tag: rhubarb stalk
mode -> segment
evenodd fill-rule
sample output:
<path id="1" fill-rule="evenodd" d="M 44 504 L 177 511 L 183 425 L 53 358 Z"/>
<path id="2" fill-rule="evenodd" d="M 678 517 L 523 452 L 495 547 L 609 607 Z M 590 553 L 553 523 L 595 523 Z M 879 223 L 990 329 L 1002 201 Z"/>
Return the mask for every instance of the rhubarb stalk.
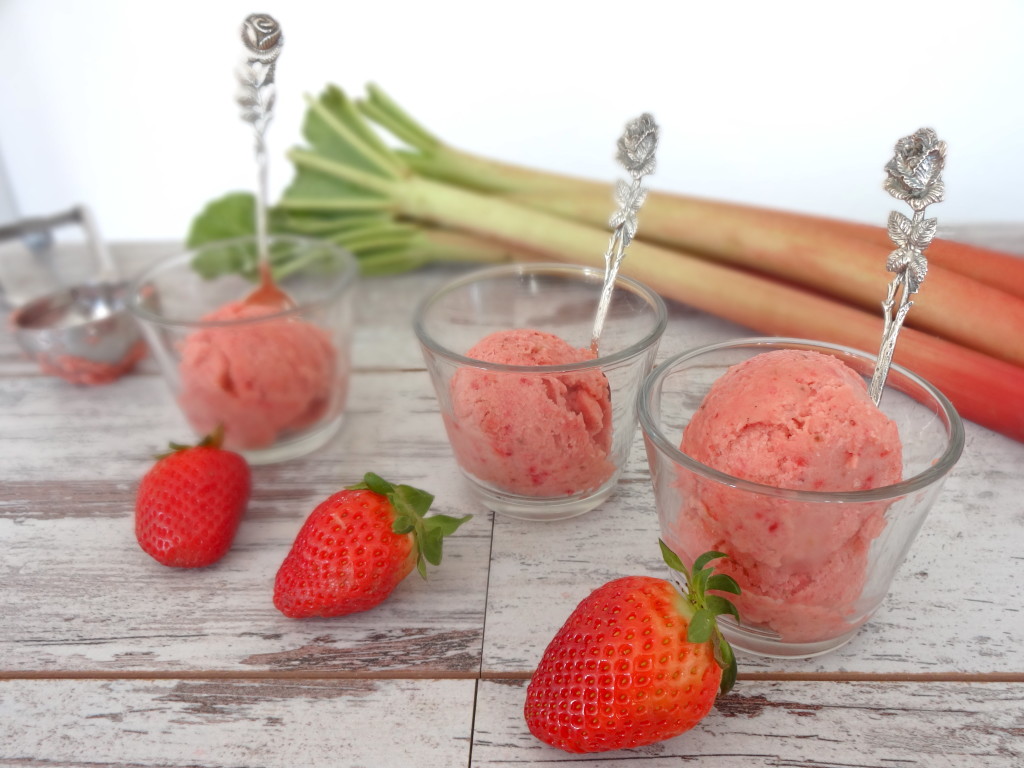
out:
<path id="1" fill-rule="evenodd" d="M 404 262 L 413 266 L 437 255 L 423 247 L 438 237 L 454 237 L 462 247 L 462 253 L 586 264 L 600 271 L 608 234 L 606 222 L 596 225 L 518 203 L 512 194 L 485 189 L 485 173 L 474 183 L 466 183 L 466 168 L 436 168 L 428 174 L 420 170 L 421 153 L 399 152 L 384 145 L 341 90 L 331 86 L 308 110 L 303 132 L 310 146 L 289 152 L 297 175 L 274 210 L 272 226 L 286 230 L 300 229 L 353 245 L 360 258 L 386 257 L 394 267 Z M 759 333 L 813 338 L 866 350 L 876 349 L 882 328 L 877 288 L 884 284 L 884 254 L 876 266 L 880 276 L 873 286 L 873 311 L 864 311 L 778 279 L 638 239 L 633 241 L 622 271 L 656 288 L 665 296 L 737 323 Z M 902 334 L 895 360 L 931 381 L 948 396 L 964 417 L 1024 442 L 1024 368 L 910 328 Z M 549 183 L 552 190 L 565 183 L 515 170 L 506 176 L 506 188 L 518 173 L 526 184 Z M 404 141 L 426 142 L 426 138 L 404 123 L 395 129 L 381 123 Z M 728 238 L 743 234 L 720 223 L 711 227 Z M 551 196 L 571 199 L 586 192 L 571 182 L 574 193 Z M 970 313 L 959 300 L 950 305 L 963 315 Z M 653 218 L 644 206 L 644 230 Z M 601 193 L 603 210 L 607 210 L 607 187 Z"/>
<path id="2" fill-rule="evenodd" d="M 640 238 L 762 272 L 841 298 L 869 310 L 879 308 L 878 290 L 888 282 L 885 265 L 892 243 L 879 244 L 862 237 L 851 237 L 810 217 L 780 216 L 772 210 L 654 192 L 648 194 Z M 417 151 L 400 154 L 403 160 L 421 174 L 492 194 L 528 207 L 601 226 L 605 221 L 611 187 L 605 184 L 511 166 L 452 149 L 420 125 L 376 87 L 370 85 L 368 99 L 358 104 L 366 114 L 403 138 Z M 1024 367 L 1024 260 L 1001 254 L 999 270 L 988 261 L 986 269 L 1002 278 L 997 287 L 944 267 L 941 255 L 932 266 L 927 289 L 915 298 L 915 310 L 907 324 Z M 1019 272 L 1012 272 L 1008 265 L 1019 264 Z M 935 249 L 949 254 L 950 246 Z M 959 251 L 970 251 L 970 246 L 960 246 Z"/>

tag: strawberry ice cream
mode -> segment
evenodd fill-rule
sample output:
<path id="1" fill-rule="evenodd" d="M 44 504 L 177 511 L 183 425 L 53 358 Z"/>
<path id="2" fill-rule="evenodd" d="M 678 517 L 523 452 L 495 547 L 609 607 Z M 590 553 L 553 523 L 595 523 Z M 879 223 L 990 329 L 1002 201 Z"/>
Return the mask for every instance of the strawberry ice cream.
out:
<path id="1" fill-rule="evenodd" d="M 902 475 L 901 445 L 896 425 L 872 403 L 862 377 L 835 357 L 812 351 L 782 350 L 760 354 L 730 369 L 713 385 L 685 431 L 680 450 L 703 464 L 733 476 L 777 488 L 811 491 L 857 491 L 898 483 Z M 737 579 L 744 593 L 734 600 L 745 624 L 768 626 L 789 642 L 812 642 L 835 635 L 845 625 L 856 626 L 857 602 L 865 582 L 868 548 L 885 527 L 885 502 L 825 503 L 760 494 L 690 475 L 682 479 L 685 502 L 678 524 L 676 545 L 690 558 L 713 548 L 730 555 L 720 568 Z"/>
<path id="2" fill-rule="evenodd" d="M 602 373 L 592 370 L 563 372 L 508 372 L 462 367 L 451 380 L 452 416 L 446 421 L 454 453 L 463 468 L 479 480 L 507 492 L 536 497 L 566 496 L 597 488 L 613 475 L 615 468 L 608 455 L 611 445 L 611 409 L 609 384 Z M 554 366 L 593 360 L 590 349 L 575 348 L 554 334 L 535 330 L 519 329 L 490 334 L 466 353 L 469 358 L 512 366 Z"/>
<path id="3" fill-rule="evenodd" d="M 186 416 L 197 433 L 208 433 L 219 424 L 224 424 L 227 447 L 239 449 L 265 448 L 281 437 L 313 426 L 341 402 L 343 382 L 336 372 L 337 354 L 326 331 L 295 317 L 284 316 L 260 322 L 259 318 L 279 312 L 274 307 L 238 301 L 230 303 L 204 317 L 203 321 L 239 321 L 237 325 L 209 326 L 189 334 L 182 347 L 180 368 L 181 386 L 179 400 Z"/>

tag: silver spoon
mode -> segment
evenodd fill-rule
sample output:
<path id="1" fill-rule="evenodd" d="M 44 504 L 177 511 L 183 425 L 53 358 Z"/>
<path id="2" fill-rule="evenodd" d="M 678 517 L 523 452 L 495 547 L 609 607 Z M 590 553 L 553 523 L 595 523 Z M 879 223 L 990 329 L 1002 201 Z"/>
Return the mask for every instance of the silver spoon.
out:
<path id="1" fill-rule="evenodd" d="M 242 120 L 252 125 L 255 139 L 255 157 L 257 168 L 257 185 L 255 223 L 260 284 L 244 299 L 244 303 L 286 308 L 295 306 L 290 297 L 276 285 L 270 269 L 267 213 L 268 203 L 268 164 L 265 132 L 272 118 L 276 95 L 275 77 L 276 63 L 283 44 L 283 37 L 278 21 L 266 14 L 250 14 L 241 27 L 241 37 L 246 49 L 245 58 L 238 70 L 239 88 L 237 100 L 242 109 Z"/>
<path id="2" fill-rule="evenodd" d="M 918 291 L 927 273 L 927 259 L 924 252 L 935 236 L 938 220 L 925 218 L 924 212 L 928 205 L 943 201 L 944 185 L 941 176 L 945 163 L 946 143 L 939 140 L 934 130 L 923 128 L 897 142 L 894 155 L 885 167 L 887 176 L 884 187 L 891 196 L 907 203 L 913 211 L 912 218 L 893 210 L 888 218 L 888 233 L 896 248 L 887 259 L 887 269 L 895 275 L 889 285 L 886 299 L 882 303 L 884 314 L 883 334 L 875 368 L 868 390 L 874 404 L 879 404 L 894 352 L 899 332 L 913 302 L 910 297 Z M 896 295 L 899 290 L 899 301 L 897 305 Z"/>
<path id="3" fill-rule="evenodd" d="M 620 180 L 616 185 L 615 195 L 619 208 L 611 217 L 609 223 L 613 230 L 609 245 L 604 255 L 605 269 L 604 280 L 592 332 L 591 349 L 596 358 L 599 353 L 599 342 L 610 306 L 614 287 L 622 260 L 637 230 L 637 214 L 646 198 L 648 189 L 640 185 L 643 177 L 654 172 L 656 164 L 655 154 L 658 142 L 658 127 L 650 114 L 645 113 L 627 124 L 625 132 L 618 141 L 617 159 L 632 177 L 629 182 Z"/>

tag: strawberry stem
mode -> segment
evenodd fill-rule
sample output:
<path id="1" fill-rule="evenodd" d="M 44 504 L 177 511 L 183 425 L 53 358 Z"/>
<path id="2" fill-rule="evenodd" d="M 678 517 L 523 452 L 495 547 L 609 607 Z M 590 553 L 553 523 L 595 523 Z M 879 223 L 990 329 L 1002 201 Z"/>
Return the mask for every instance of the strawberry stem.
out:
<path id="1" fill-rule="evenodd" d="M 387 498 L 394 511 L 393 532 L 397 534 L 412 534 L 416 556 L 416 567 L 422 578 L 427 579 L 426 564 L 439 565 L 442 559 L 444 537 L 452 534 L 473 515 L 458 518 L 441 514 L 425 516 L 435 498 L 432 494 L 408 485 L 390 483 L 374 473 L 364 474 L 363 482 L 347 487 L 351 490 L 369 490 Z"/>
<path id="2" fill-rule="evenodd" d="M 688 569 L 679 557 L 663 540 L 658 539 L 664 561 L 671 569 L 683 574 L 687 584 L 687 593 L 680 596 L 689 610 L 685 612 L 690 614 L 687 635 L 687 642 L 698 643 L 711 642 L 716 662 L 723 670 L 719 693 L 725 694 L 733 687 L 737 674 L 737 665 L 733 650 L 721 632 L 717 622 L 717 617 L 724 614 L 730 614 L 739 622 L 739 611 L 729 599 L 716 595 L 706 595 L 708 589 L 740 595 L 740 587 L 731 576 L 714 572 L 713 567 L 707 567 L 711 561 L 728 556 L 715 550 L 704 553 L 695 560 L 692 569 Z"/>
<path id="3" fill-rule="evenodd" d="M 210 433 L 206 435 L 198 442 L 194 444 L 189 444 L 170 442 L 168 444 L 170 450 L 156 455 L 156 459 L 166 458 L 174 453 L 194 448 L 209 447 L 218 449 L 222 446 L 225 434 L 225 430 L 223 424 L 218 424 Z"/>

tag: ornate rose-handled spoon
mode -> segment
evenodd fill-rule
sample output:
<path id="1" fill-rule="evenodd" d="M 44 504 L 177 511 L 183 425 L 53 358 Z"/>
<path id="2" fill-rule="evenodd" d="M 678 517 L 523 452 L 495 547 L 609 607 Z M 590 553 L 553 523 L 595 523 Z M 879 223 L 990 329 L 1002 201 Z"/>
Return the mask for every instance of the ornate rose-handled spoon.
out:
<path id="1" fill-rule="evenodd" d="M 257 192 L 255 202 L 255 223 L 260 284 L 244 301 L 248 304 L 278 306 L 284 309 L 295 305 L 290 297 L 277 286 L 272 276 L 269 257 L 267 212 L 268 204 L 268 164 L 265 134 L 273 115 L 276 93 L 274 81 L 276 64 L 283 42 L 283 37 L 277 21 L 267 14 L 252 14 L 246 18 L 241 29 L 241 37 L 246 49 L 246 55 L 237 72 L 239 83 L 237 100 L 242 109 L 242 119 L 253 126 L 255 139 L 255 157 L 257 168 Z"/>
<path id="2" fill-rule="evenodd" d="M 927 259 L 924 252 L 934 237 L 937 229 L 937 219 L 924 217 L 926 206 L 943 201 L 944 185 L 941 176 L 945 163 L 946 143 L 939 140 L 934 130 L 925 127 L 897 142 L 893 158 L 885 166 L 887 176 L 884 187 L 890 195 L 909 204 L 913 212 L 912 218 L 896 211 L 889 213 L 888 234 L 897 248 L 888 255 L 886 268 L 895 275 L 889 285 L 886 299 L 882 303 L 884 314 L 883 334 L 875 368 L 868 392 L 875 404 L 879 403 L 895 349 L 898 334 L 913 302 L 910 297 L 918 291 L 927 273 Z M 898 305 L 896 296 L 899 290 Z"/>
<path id="3" fill-rule="evenodd" d="M 637 230 L 637 214 L 646 198 L 648 189 L 640 185 L 643 177 L 654 172 L 656 165 L 655 155 L 658 143 L 658 127 L 650 114 L 645 113 L 627 124 L 625 131 L 618 141 L 617 159 L 631 176 L 630 182 L 621 180 L 616 183 L 615 195 L 619 208 L 611 217 L 609 223 L 613 230 L 609 245 L 604 255 L 605 269 L 604 279 L 592 333 L 591 349 L 594 355 L 598 355 L 600 337 L 603 329 L 621 262 Z"/>

